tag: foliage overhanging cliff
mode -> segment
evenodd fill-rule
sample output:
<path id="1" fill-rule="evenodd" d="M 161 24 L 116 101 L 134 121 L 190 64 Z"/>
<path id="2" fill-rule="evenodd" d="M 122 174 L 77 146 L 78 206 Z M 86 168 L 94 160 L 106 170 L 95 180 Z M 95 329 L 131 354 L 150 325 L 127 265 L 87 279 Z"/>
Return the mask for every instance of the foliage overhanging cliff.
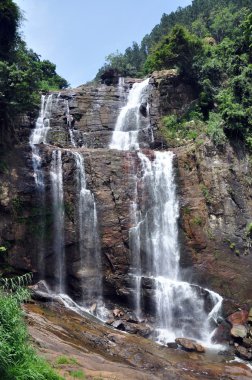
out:
<path id="1" fill-rule="evenodd" d="M 252 107 L 251 103 L 252 89 L 252 2 L 248 0 L 239 1 L 235 0 L 194 0 L 191 5 L 170 14 L 163 14 L 159 25 L 155 26 L 151 33 L 145 36 L 139 45 L 135 42 L 121 54 L 117 52 L 108 56 L 105 65 L 99 70 L 96 79 L 100 78 L 104 73 L 111 71 L 124 76 L 130 76 L 134 75 L 143 76 L 157 70 L 176 68 L 184 79 L 193 85 L 198 95 L 198 101 L 186 116 L 182 118 L 169 118 L 164 120 L 164 124 L 169 129 L 176 130 L 183 128 L 183 123 L 192 120 L 207 122 L 210 135 L 217 144 L 222 144 L 227 136 L 241 139 L 246 142 L 248 147 L 252 148 Z"/>
<path id="2" fill-rule="evenodd" d="M 35 110 L 39 103 L 39 91 L 46 91 L 54 89 L 56 90 L 68 87 L 67 81 L 56 73 L 56 66 L 48 60 L 41 60 L 39 55 L 32 50 L 28 48 L 21 37 L 19 28 L 22 21 L 22 14 L 18 6 L 11 0 L 2 0 L 0 4 L 0 144 L 6 141 L 15 117 L 21 113 L 26 113 Z"/>

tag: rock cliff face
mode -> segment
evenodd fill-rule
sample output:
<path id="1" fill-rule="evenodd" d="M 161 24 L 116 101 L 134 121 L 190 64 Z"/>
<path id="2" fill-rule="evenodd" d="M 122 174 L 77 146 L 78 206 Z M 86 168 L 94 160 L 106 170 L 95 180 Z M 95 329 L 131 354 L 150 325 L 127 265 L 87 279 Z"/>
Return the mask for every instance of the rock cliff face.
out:
<path id="1" fill-rule="evenodd" d="M 251 284 L 250 277 L 252 261 L 250 235 L 248 231 L 248 226 L 251 221 L 251 188 L 250 183 L 252 174 L 250 160 L 242 148 L 233 148 L 230 144 L 226 144 L 224 149 L 218 149 L 207 139 L 202 145 L 198 146 L 192 143 L 187 146 L 176 149 L 178 164 L 179 188 L 181 200 L 181 225 L 183 232 L 184 267 L 188 266 L 188 257 L 190 259 L 194 274 L 201 283 L 216 289 L 228 299 L 234 301 L 239 304 L 251 302 Z"/>
<path id="2" fill-rule="evenodd" d="M 45 224 L 45 242 L 44 251 L 46 265 L 45 272 L 49 283 L 54 283 L 53 225 L 50 171 L 53 150 L 56 145 L 62 152 L 64 188 L 66 269 L 68 291 L 76 300 L 80 295 L 80 280 L 77 269 L 80 258 L 76 252 L 79 241 L 76 213 L 76 165 L 73 154 L 74 150 L 84 154 L 87 188 L 91 190 L 96 201 L 102 258 L 102 274 L 104 297 L 115 303 L 130 305 L 133 297 L 129 277 L 131 259 L 129 247 L 129 229 L 131 225 L 130 205 L 134 197 L 134 175 L 139 171 L 137 153 L 108 150 L 109 144 L 119 111 L 126 96 L 135 79 L 127 79 L 121 87 L 113 85 L 85 86 L 62 92 L 55 101 L 51 116 L 51 128 L 48 134 L 48 145 L 41 144 L 42 164 L 45 176 L 46 197 L 42 208 L 40 196 L 36 190 L 33 174 L 31 151 L 28 141 L 35 122 L 26 118 L 21 119 L 17 129 L 18 143 L 1 158 L 0 211 L 0 244 L 9 250 L 1 256 L 2 271 L 7 273 L 33 271 L 37 280 L 41 271 L 40 249 L 41 233 L 41 223 Z M 250 279 L 252 266 L 250 247 L 250 237 L 245 228 L 252 219 L 251 210 L 251 166 L 249 158 L 242 149 L 235 149 L 228 143 L 223 150 L 216 149 L 207 139 L 200 145 L 190 142 L 176 149 L 178 189 L 181 209 L 180 228 L 181 263 L 187 276 L 202 284 L 215 290 L 234 303 L 226 306 L 227 312 L 239 305 L 251 302 L 252 287 Z M 150 81 L 149 103 L 151 127 L 141 133 L 140 146 L 148 151 L 149 147 L 166 147 L 165 141 L 159 136 L 159 118 L 164 115 L 183 112 L 195 98 L 194 90 L 179 79 L 174 71 L 154 74 Z M 150 137 L 154 130 L 154 142 Z M 148 294 L 149 284 L 145 286 Z"/>

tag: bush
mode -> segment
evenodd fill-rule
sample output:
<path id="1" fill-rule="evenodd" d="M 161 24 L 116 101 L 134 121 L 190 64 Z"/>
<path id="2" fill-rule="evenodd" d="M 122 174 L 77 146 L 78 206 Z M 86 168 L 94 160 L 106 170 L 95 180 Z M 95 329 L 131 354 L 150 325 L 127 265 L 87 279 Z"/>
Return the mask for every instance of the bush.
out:
<path id="1" fill-rule="evenodd" d="M 7 293 L 2 290 L 0 292 L 0 366 L 1 380 L 12 380 L 16 379 L 21 380 L 64 380 L 54 372 L 52 369 L 43 359 L 38 357 L 29 343 L 29 336 L 23 318 L 23 313 L 20 306 L 20 303 L 27 294 L 23 289 L 19 289 L 15 294 Z"/>
<path id="2" fill-rule="evenodd" d="M 214 113 L 212 111 L 209 115 L 209 119 L 207 123 L 207 133 L 208 135 L 216 146 L 220 146 L 225 145 L 226 141 L 226 137 L 224 132 L 223 129 L 223 121 L 221 117 L 218 113 Z"/>

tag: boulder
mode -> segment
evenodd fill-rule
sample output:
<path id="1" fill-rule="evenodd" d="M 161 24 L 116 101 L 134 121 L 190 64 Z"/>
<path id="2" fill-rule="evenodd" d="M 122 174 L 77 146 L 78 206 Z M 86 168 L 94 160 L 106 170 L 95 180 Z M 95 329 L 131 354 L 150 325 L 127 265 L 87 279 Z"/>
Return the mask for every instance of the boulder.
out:
<path id="1" fill-rule="evenodd" d="M 53 294 L 51 294 L 49 289 L 45 281 L 40 281 L 34 285 L 28 287 L 30 288 L 31 294 L 32 299 L 43 302 L 51 302 L 54 298 Z"/>
<path id="2" fill-rule="evenodd" d="M 174 342 L 168 342 L 167 345 L 168 348 L 177 349 L 178 348 L 178 344 Z"/>
<path id="3" fill-rule="evenodd" d="M 243 325 L 234 325 L 231 330 L 231 335 L 236 338 L 245 338 L 247 334 L 247 328 Z"/>
<path id="4" fill-rule="evenodd" d="M 106 321 L 105 324 L 107 325 L 111 325 L 116 321 L 114 319 L 110 319 Z"/>
<path id="5" fill-rule="evenodd" d="M 90 311 L 92 314 L 96 313 L 97 308 L 97 304 L 96 303 L 92 304 L 92 306 L 90 307 Z"/>
<path id="6" fill-rule="evenodd" d="M 176 338 L 175 341 L 177 344 L 181 346 L 184 350 L 189 351 L 201 353 L 203 353 L 205 352 L 205 348 L 202 345 L 195 341 L 191 339 L 183 338 Z"/>
<path id="7" fill-rule="evenodd" d="M 252 353 L 248 351 L 245 347 L 241 346 L 238 346 L 235 351 L 235 354 L 241 358 L 241 359 L 250 360 L 252 359 Z"/>
<path id="8" fill-rule="evenodd" d="M 126 321 L 130 323 L 133 323 L 138 324 L 139 322 L 139 321 L 134 313 L 129 313 L 131 314 L 127 314 L 125 317 Z"/>
<path id="9" fill-rule="evenodd" d="M 212 338 L 213 343 L 217 343 L 221 344 L 229 341 L 230 339 L 230 325 L 228 322 L 224 321 L 222 321 L 218 327 L 216 329 Z"/>
<path id="10" fill-rule="evenodd" d="M 113 316 L 116 318 L 122 317 L 124 314 L 125 313 L 121 310 L 117 308 L 113 310 Z"/>
<path id="11" fill-rule="evenodd" d="M 249 348 L 251 348 L 252 346 L 252 339 L 250 338 L 245 337 L 244 339 L 243 337 L 243 343 L 242 343 L 244 347 Z"/>
<path id="12" fill-rule="evenodd" d="M 248 319 L 249 314 L 247 310 L 240 310 L 242 311 L 238 311 L 228 316 L 227 320 L 232 326 L 237 325 L 242 325 L 246 323 Z"/>
<path id="13" fill-rule="evenodd" d="M 119 319 L 120 320 L 108 321 L 105 323 L 108 324 L 117 329 L 123 331 L 125 331 L 131 334 L 136 334 L 146 338 L 149 337 L 153 330 L 150 326 L 145 324 L 141 324 L 127 323 L 125 320 Z"/>
<path id="14" fill-rule="evenodd" d="M 136 326 L 136 333 L 141 336 L 147 338 L 150 336 L 153 331 L 153 328 L 151 326 L 144 324 L 139 324 L 134 326 Z"/>
<path id="15" fill-rule="evenodd" d="M 252 308 L 250 308 L 248 315 L 248 322 L 252 324 Z"/>
<path id="16" fill-rule="evenodd" d="M 110 325 L 117 329 L 124 331 L 125 331 L 125 328 L 124 321 L 120 320 L 117 320 L 115 321 Z"/>

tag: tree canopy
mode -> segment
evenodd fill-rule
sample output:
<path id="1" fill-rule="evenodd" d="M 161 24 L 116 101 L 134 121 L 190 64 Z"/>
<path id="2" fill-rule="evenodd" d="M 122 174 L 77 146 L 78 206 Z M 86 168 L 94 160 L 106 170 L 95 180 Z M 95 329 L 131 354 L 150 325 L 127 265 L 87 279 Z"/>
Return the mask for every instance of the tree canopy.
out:
<path id="1" fill-rule="evenodd" d="M 19 28 L 22 20 L 22 16 L 19 7 L 11 0 L 1 0 L 0 5 L 0 126 L 1 138 L 5 135 L 6 129 L 10 126 L 16 115 L 33 111 L 39 105 L 40 91 L 56 90 L 68 87 L 67 81 L 56 73 L 56 66 L 48 60 L 41 60 L 39 55 L 32 50 L 28 49 L 19 32 Z"/>
<path id="2" fill-rule="evenodd" d="M 243 139 L 252 150 L 252 12 L 252 5 L 251 0 L 193 0 L 192 5 L 177 10 L 168 15 L 163 13 L 160 23 L 154 27 L 150 34 L 146 35 L 139 45 L 135 42 L 130 47 L 126 49 L 124 54 L 117 52 L 108 56 L 106 65 L 100 69 L 96 79 L 100 76 L 105 68 L 117 70 L 118 75 L 127 76 L 136 75 L 140 77 L 151 73 L 156 70 L 176 68 L 183 79 L 191 83 L 198 94 L 197 113 L 199 118 L 214 127 L 215 136 L 224 136 L 223 131 L 228 136 Z M 219 122 L 219 133 L 217 128 Z"/>

